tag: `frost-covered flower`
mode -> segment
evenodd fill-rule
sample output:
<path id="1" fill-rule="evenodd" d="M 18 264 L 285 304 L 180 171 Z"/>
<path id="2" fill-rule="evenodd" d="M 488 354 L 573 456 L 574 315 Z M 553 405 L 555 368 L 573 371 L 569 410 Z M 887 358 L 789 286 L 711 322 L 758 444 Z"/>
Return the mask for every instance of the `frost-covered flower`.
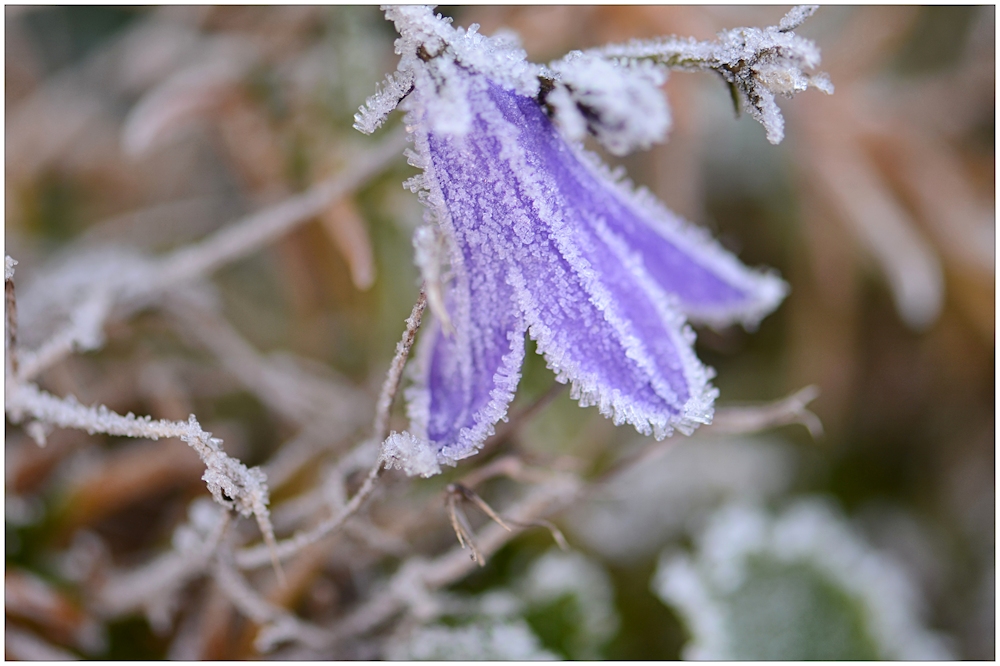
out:
<path id="1" fill-rule="evenodd" d="M 408 183 L 426 205 L 428 226 L 417 232 L 415 244 L 436 319 L 423 335 L 408 395 L 411 431 L 390 437 L 383 452 L 387 460 L 413 474 L 430 475 L 476 452 L 506 414 L 520 377 L 527 333 L 560 382 L 572 384 L 572 396 L 583 406 L 597 405 L 602 414 L 658 439 L 711 421 L 716 390 L 708 383 L 713 373 L 696 358 L 688 320 L 720 326 L 738 322 L 751 327 L 780 303 L 788 288 L 775 274 L 748 269 L 701 230 L 683 221 L 646 193 L 611 173 L 576 141 L 582 126 L 615 153 L 647 145 L 663 136 L 670 117 L 658 90 L 670 58 L 650 58 L 651 46 L 636 58 L 577 53 L 548 67 L 532 64 L 509 35 L 491 38 L 455 27 L 426 7 L 386 7 L 398 31 L 399 69 L 356 116 L 358 130 L 373 132 L 399 104 L 414 145 L 407 157 L 424 172 Z M 671 44 L 701 55 L 705 45 L 676 39 Z M 785 61 L 769 58 L 775 68 Z"/>

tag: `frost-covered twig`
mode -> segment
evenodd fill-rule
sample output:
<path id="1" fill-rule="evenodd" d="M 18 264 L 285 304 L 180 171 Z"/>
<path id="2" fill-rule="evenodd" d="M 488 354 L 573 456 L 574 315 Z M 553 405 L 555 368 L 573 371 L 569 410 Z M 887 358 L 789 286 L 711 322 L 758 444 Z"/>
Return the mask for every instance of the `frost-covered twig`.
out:
<path id="1" fill-rule="evenodd" d="M 13 282 L 14 268 L 17 262 L 9 256 L 5 254 L 5 374 L 16 373 L 18 368 L 17 349 L 17 316 L 15 287 Z"/>
<path id="2" fill-rule="evenodd" d="M 773 144 L 780 143 L 784 135 L 784 121 L 775 100 L 777 94 L 788 97 L 812 87 L 829 94 L 833 92 L 833 86 L 826 74 L 806 74 L 820 63 L 820 52 L 814 43 L 793 33 L 794 29 L 815 12 L 817 6 L 798 6 L 789 11 L 778 25 L 765 28 L 739 28 L 721 32 L 716 40 L 700 42 L 690 38 L 671 37 L 651 40 L 635 40 L 626 44 L 605 46 L 588 51 L 587 55 L 616 59 L 628 63 L 646 61 L 672 69 L 691 72 L 715 71 L 730 85 L 734 96 L 752 116 L 766 128 L 768 140 Z"/>
<path id="3" fill-rule="evenodd" d="M 226 507 L 236 509 L 245 517 L 254 516 L 267 544 L 274 544 L 274 537 L 268 511 L 268 489 L 265 475 L 258 467 L 248 468 L 239 461 L 228 456 L 222 449 L 222 441 L 203 430 L 193 414 L 187 422 L 160 420 L 153 420 L 149 417 L 137 417 L 131 413 L 122 416 L 101 405 L 94 407 L 82 405 L 72 396 L 60 398 L 40 389 L 35 384 L 17 382 L 8 376 L 5 389 L 6 412 L 12 423 L 19 423 L 26 417 L 60 427 L 84 430 L 92 434 L 100 432 L 111 435 L 154 439 L 177 437 L 195 450 L 207 468 L 202 477 L 216 501 Z"/>
<path id="4" fill-rule="evenodd" d="M 811 384 L 783 398 L 772 402 L 753 406 L 741 405 L 722 406 L 716 411 L 713 422 L 704 428 L 705 432 L 721 434 L 732 434 L 747 435 L 790 424 L 800 424 L 807 428 L 814 439 L 820 437 L 823 432 L 822 421 L 805 407 L 819 395 L 819 388 Z M 672 444 L 668 440 L 645 448 L 625 458 L 604 474 L 606 479 L 626 472 L 634 467 L 660 455 Z"/>
<path id="5" fill-rule="evenodd" d="M 299 533 L 276 544 L 274 549 L 275 557 L 283 560 L 336 531 L 353 515 L 358 511 L 374 490 L 378 478 L 387 467 L 385 439 L 388 434 L 388 414 L 402 378 L 402 371 L 420 325 L 426 302 L 426 292 L 422 289 L 406 323 L 406 328 L 398 344 L 378 401 L 373 429 L 374 440 L 383 442 L 374 466 L 370 470 L 362 485 L 340 511 L 308 531 Z M 264 556 L 268 552 L 257 546 L 236 552 L 235 561 L 240 569 L 255 568 L 265 563 Z"/>
<path id="6" fill-rule="evenodd" d="M 403 371 L 422 319 L 427 300 L 426 289 L 422 287 L 410 316 L 406 321 L 406 327 L 401 339 L 397 344 L 394 357 L 382 386 L 376 406 L 376 414 L 373 426 L 373 438 L 377 441 L 384 441 L 389 434 L 389 417 L 392 404 L 397 392 L 403 375 Z"/>

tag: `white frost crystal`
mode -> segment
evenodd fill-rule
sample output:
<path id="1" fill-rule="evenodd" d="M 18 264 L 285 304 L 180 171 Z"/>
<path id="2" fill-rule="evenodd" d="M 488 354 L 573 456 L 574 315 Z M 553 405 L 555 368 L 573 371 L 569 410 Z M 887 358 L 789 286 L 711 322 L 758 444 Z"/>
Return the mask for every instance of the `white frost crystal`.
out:
<path id="1" fill-rule="evenodd" d="M 815 11 L 815 7 L 799 6 L 787 13 L 778 26 L 763 28 L 740 28 L 721 32 L 715 42 L 699 42 L 692 39 L 671 38 L 642 41 L 635 40 L 627 44 L 607 46 L 591 51 L 599 55 L 631 61 L 647 60 L 685 71 L 715 70 L 732 86 L 740 98 L 744 109 L 766 129 L 768 141 L 776 145 L 784 138 L 784 121 L 774 95 L 791 96 L 812 87 L 832 95 L 833 86 L 826 74 L 807 74 L 820 63 L 820 51 L 814 43 L 791 32 Z"/>
<path id="2" fill-rule="evenodd" d="M 441 469 L 435 453 L 428 443 L 424 442 L 405 431 L 401 433 L 392 432 L 383 445 L 382 450 L 382 455 L 387 467 L 401 469 L 409 476 L 418 475 L 424 477 L 429 477 L 440 473 Z"/>
<path id="3" fill-rule="evenodd" d="M 569 139 L 582 140 L 588 127 L 594 134 L 598 142 L 613 154 L 621 156 L 638 149 L 647 149 L 655 143 L 663 141 L 670 126 L 670 113 L 665 99 L 659 88 L 666 80 L 665 70 L 647 61 L 617 63 L 591 53 L 573 51 L 562 59 L 549 65 L 557 77 L 556 87 L 546 99 L 555 111 L 554 118 Z"/>

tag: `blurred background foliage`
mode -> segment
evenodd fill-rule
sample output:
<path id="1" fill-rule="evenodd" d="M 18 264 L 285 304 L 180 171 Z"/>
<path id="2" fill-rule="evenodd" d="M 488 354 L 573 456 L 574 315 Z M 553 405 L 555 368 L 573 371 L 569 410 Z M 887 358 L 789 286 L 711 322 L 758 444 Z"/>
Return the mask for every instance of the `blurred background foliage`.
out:
<path id="1" fill-rule="evenodd" d="M 811 406 L 826 428 L 815 442 L 800 425 L 751 436 L 700 435 L 675 443 L 656 460 L 606 481 L 602 474 L 646 441 L 572 402 L 565 391 L 469 465 L 427 481 L 393 476 L 367 517 L 405 544 L 402 553 L 332 554 L 318 562 L 287 607 L 320 625 L 335 619 L 405 557 L 443 552 L 454 544 L 441 497 L 444 485 L 493 457 L 513 452 L 543 465 L 569 456 L 594 487 L 587 500 L 554 517 L 576 551 L 559 560 L 545 531 L 525 533 L 449 591 L 461 612 L 420 627 L 386 631 L 345 657 L 461 658 L 434 646 L 458 645 L 500 658 L 678 659 L 699 632 L 684 605 L 650 588 L 662 549 L 698 557 L 698 539 L 720 505 L 732 501 L 777 508 L 817 495 L 839 507 L 846 530 L 896 564 L 926 608 L 919 631 L 934 632 L 955 658 L 993 659 L 995 614 L 995 128 L 994 7 L 837 7 L 823 8 L 798 32 L 817 41 L 837 92 L 831 98 L 812 91 L 782 105 L 789 126 L 784 144 L 771 147 L 756 122 L 735 117 L 726 87 L 709 75 L 673 74 L 665 86 L 675 123 L 667 143 L 616 162 L 679 214 L 710 229 L 747 264 L 775 267 L 792 286 L 791 296 L 757 330 L 698 330 L 698 355 L 718 372 L 719 404 L 774 400 L 812 383 L 821 393 Z M 5 7 L 5 251 L 16 259 L 19 307 L 30 310 L 30 282 L 88 249 L 114 243 L 157 254 L 189 243 L 245 214 L 280 201 L 345 168 L 375 141 L 352 130 L 353 114 L 394 63 L 392 29 L 374 7 L 11 7 Z M 90 609 L 86 586 L 60 564 L 87 540 L 112 566 L 132 567 L 165 550 L 192 501 L 205 495 L 198 459 L 180 442 L 136 442 L 56 430 L 41 449 L 18 426 L 6 425 L 6 596 L 9 658 L 61 653 L 100 658 L 252 658 L 251 625 L 201 582 L 188 585 L 168 624 L 158 625 L 139 613 L 109 619 Z M 351 196 L 264 250 L 219 270 L 211 280 L 225 320 L 259 353 L 287 356 L 313 374 L 341 382 L 370 408 L 419 286 L 409 237 L 423 215 L 418 201 L 399 184 L 414 172 L 401 157 Z M 71 358 L 42 376 L 45 389 L 125 412 L 182 420 L 191 412 L 248 466 L 274 461 L 300 426 L 272 410 L 183 329 L 154 310 L 108 325 L 103 350 Z M 487 35 L 504 26 L 519 33 L 530 59 L 541 63 L 576 48 L 672 33 L 709 40 L 721 28 L 775 25 L 785 10 L 775 7 L 478 7 L 444 7 L 460 26 L 479 22 Z M 362 413 L 332 447 L 272 492 L 275 507 L 317 483 L 318 470 L 363 435 L 370 417 Z M 514 414 L 548 394 L 554 381 L 539 356 L 529 354 Z M 840 647 L 824 657 L 889 656 L 866 631 L 863 610 Z M 766 615 L 766 592 L 783 589 L 773 568 L 759 564 L 762 574 L 733 599 Z M 580 584 L 533 597 L 525 583 L 545 565 Z M 511 495 L 510 481 L 493 480 L 478 490 L 495 506 Z M 18 334 L 30 348 L 47 332 L 25 327 Z M 406 427 L 399 407 L 393 427 Z"/>

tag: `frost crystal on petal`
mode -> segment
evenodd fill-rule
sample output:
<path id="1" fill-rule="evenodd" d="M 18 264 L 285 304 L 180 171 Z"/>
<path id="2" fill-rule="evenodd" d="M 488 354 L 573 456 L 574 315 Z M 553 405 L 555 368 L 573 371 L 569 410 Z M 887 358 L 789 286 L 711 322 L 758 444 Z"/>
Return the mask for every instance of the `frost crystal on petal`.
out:
<path id="1" fill-rule="evenodd" d="M 408 432 L 398 433 L 393 432 L 387 439 L 383 448 L 383 458 L 387 467 L 402 469 L 407 475 L 429 477 L 440 473 L 441 469 L 437 462 L 437 457 L 429 443 L 416 438 Z"/>
<path id="2" fill-rule="evenodd" d="M 576 52 L 546 68 L 529 63 L 514 38 L 480 36 L 475 25 L 464 31 L 425 7 L 386 7 L 399 33 L 400 71 L 359 115 L 359 126 L 374 127 L 398 97 L 414 147 L 407 156 L 424 174 L 407 182 L 426 205 L 426 225 L 415 238 L 418 264 L 425 278 L 435 319 L 422 333 L 407 392 L 410 432 L 391 436 L 383 450 L 386 463 L 426 477 L 475 453 L 505 417 L 519 382 L 528 334 L 560 382 L 571 384 L 571 395 L 583 406 L 596 405 L 603 415 L 658 439 L 711 422 L 717 390 L 708 383 L 714 372 L 700 363 L 693 350 L 694 334 L 685 319 L 721 326 L 739 322 L 751 328 L 781 302 L 788 288 L 777 276 L 747 268 L 700 229 L 675 216 L 644 191 L 614 176 L 577 141 L 588 130 L 611 151 L 623 153 L 664 138 L 670 115 L 660 91 L 668 64 L 631 53 Z M 741 38 L 725 34 L 707 57 L 747 49 L 758 55 L 751 73 L 769 95 L 803 88 L 800 72 L 782 70 L 787 49 L 770 58 L 757 53 L 762 39 L 795 47 L 794 57 L 815 64 L 808 42 L 774 27 Z M 624 50 L 649 51 L 648 44 L 635 43 Z M 687 40 L 686 49 L 709 48 Z M 403 82 L 411 82 L 403 99 Z"/>
<path id="3" fill-rule="evenodd" d="M 556 122 L 563 127 L 568 138 L 580 140 L 588 128 L 600 144 L 616 155 L 624 155 L 636 149 L 645 149 L 664 139 L 670 125 L 669 109 L 659 88 L 666 80 L 665 72 L 650 62 L 617 63 L 591 53 L 576 51 L 549 65 L 557 77 L 556 87 L 545 100 L 553 106 Z"/>

